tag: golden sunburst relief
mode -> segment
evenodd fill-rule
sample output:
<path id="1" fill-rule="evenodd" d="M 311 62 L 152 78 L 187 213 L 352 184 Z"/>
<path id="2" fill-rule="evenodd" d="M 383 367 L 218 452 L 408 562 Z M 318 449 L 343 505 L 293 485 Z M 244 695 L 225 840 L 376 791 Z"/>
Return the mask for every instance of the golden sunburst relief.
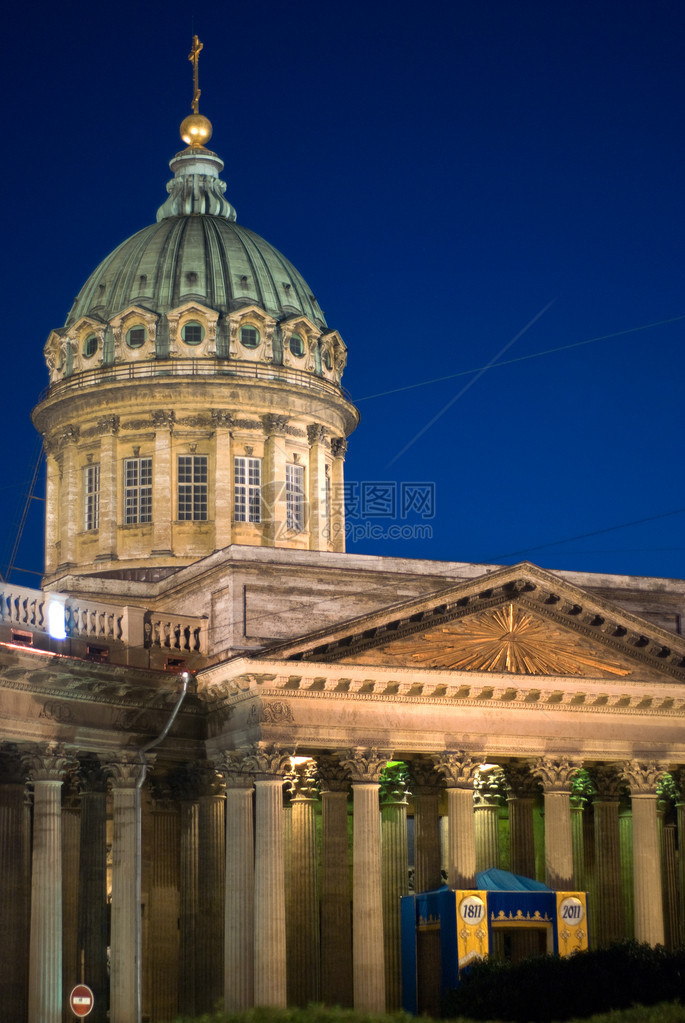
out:
<path id="1" fill-rule="evenodd" d="M 387 662 L 389 654 L 395 664 L 400 658 L 408 667 L 413 663 L 422 667 L 532 675 L 584 675 L 594 671 L 619 676 L 626 676 L 632 673 L 618 664 L 596 656 L 591 649 L 585 648 L 581 637 L 570 639 L 568 631 L 560 628 L 550 621 L 510 603 L 503 607 L 489 610 L 465 619 L 449 623 L 438 630 L 416 633 L 355 657 L 345 658 L 369 662 L 369 654 L 374 663 Z"/>

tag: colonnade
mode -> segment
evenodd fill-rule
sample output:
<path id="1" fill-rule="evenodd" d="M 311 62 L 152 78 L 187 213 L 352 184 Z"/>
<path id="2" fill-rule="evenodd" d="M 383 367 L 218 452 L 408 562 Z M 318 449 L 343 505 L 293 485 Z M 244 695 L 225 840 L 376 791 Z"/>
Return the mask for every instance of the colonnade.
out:
<path id="1" fill-rule="evenodd" d="M 293 759 L 288 751 L 262 745 L 222 755 L 214 762 L 153 771 L 146 789 L 141 842 L 141 760 L 134 754 L 73 759 L 55 746 L 0 756 L 0 922 L 12 945 L 0 967 L 0 998 L 13 1019 L 35 1023 L 62 1023 L 68 984 L 75 981 L 75 955 L 96 995 L 93 1023 L 106 1021 L 108 904 L 110 908 L 109 1017 L 112 1023 L 140 1023 L 143 1003 L 152 1023 L 162 1023 L 178 1013 L 208 1012 L 221 997 L 227 1010 L 323 1001 L 377 1011 L 400 1006 L 398 901 L 410 885 L 410 833 L 413 837 L 414 890 L 429 890 L 446 879 L 451 888 L 473 888 L 478 870 L 501 865 L 499 843 L 502 790 L 508 807 L 508 865 L 514 872 L 536 876 L 536 802 L 543 791 L 545 881 L 559 890 L 583 888 L 592 863 L 592 944 L 604 944 L 628 934 L 652 944 L 681 940 L 684 804 L 678 803 L 677 828 L 660 826 L 657 787 L 664 765 L 634 762 L 591 767 L 593 826 L 589 834 L 571 788 L 581 762 L 552 757 L 484 766 L 481 757 L 452 751 L 417 758 L 388 771 L 389 750 L 354 749 L 338 754 Z M 66 779 L 76 770 L 80 785 L 80 810 L 72 822 L 61 798 Z M 110 866 L 106 830 L 108 805 L 112 816 Z M 620 797 L 628 789 L 631 813 L 621 812 Z M 685 769 L 670 772 L 681 793 Z M 349 789 L 352 794 L 352 838 L 349 843 Z M 284 810 L 284 781 L 290 792 L 289 809 Z M 32 792 L 32 808 L 28 810 L 24 792 Z M 625 874 L 633 873 L 628 898 Z M 448 822 L 441 842 L 441 817 Z"/>

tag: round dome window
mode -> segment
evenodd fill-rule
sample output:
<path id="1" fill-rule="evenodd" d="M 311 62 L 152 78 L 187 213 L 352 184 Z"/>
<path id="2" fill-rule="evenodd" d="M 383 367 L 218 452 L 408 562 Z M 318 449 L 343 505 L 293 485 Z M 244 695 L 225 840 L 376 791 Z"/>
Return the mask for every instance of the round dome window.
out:
<path id="1" fill-rule="evenodd" d="M 187 321 L 182 328 L 182 337 L 185 343 L 189 345 L 198 345 L 204 340 L 204 327 L 197 321 Z"/>
<path id="2" fill-rule="evenodd" d="M 93 357 L 96 354 L 98 346 L 98 341 L 95 334 L 90 334 L 85 339 L 83 345 L 83 356 L 88 359 Z"/>
<path id="3" fill-rule="evenodd" d="M 240 334 L 240 339 L 243 346 L 249 349 L 254 349 L 258 347 L 260 342 L 260 335 L 258 329 L 252 326 L 242 326 Z"/>
<path id="4" fill-rule="evenodd" d="M 302 357 L 304 354 L 305 348 L 303 339 L 299 335 L 295 334 L 290 338 L 289 347 L 292 354 L 297 357 Z"/>
<path id="5" fill-rule="evenodd" d="M 135 325 L 128 330 L 126 337 L 126 343 L 130 348 L 135 349 L 142 347 L 145 343 L 147 334 L 146 329 L 143 325 Z"/>

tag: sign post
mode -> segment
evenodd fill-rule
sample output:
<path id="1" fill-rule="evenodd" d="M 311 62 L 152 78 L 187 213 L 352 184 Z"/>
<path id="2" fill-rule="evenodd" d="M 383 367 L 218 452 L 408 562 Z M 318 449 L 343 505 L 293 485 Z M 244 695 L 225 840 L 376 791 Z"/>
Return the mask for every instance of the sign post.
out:
<path id="1" fill-rule="evenodd" d="M 69 999 L 69 1003 L 72 1014 L 79 1018 L 86 1017 L 92 1010 L 94 1006 L 94 996 L 92 991 L 86 984 L 77 984 L 71 992 Z"/>

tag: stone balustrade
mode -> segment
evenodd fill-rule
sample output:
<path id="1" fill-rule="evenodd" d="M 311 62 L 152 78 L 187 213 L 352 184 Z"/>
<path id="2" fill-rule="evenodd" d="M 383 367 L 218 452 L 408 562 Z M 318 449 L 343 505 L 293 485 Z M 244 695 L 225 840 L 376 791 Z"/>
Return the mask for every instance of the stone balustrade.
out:
<path id="1" fill-rule="evenodd" d="M 0 583 L 0 625 L 6 625 L 28 633 L 50 633 L 53 639 L 69 638 L 86 640 L 105 644 L 115 642 L 131 647 L 145 647 L 191 654 L 206 654 L 208 641 L 207 618 L 153 611 L 140 607 L 116 605 L 80 598 L 69 598 L 65 595 Z"/>

